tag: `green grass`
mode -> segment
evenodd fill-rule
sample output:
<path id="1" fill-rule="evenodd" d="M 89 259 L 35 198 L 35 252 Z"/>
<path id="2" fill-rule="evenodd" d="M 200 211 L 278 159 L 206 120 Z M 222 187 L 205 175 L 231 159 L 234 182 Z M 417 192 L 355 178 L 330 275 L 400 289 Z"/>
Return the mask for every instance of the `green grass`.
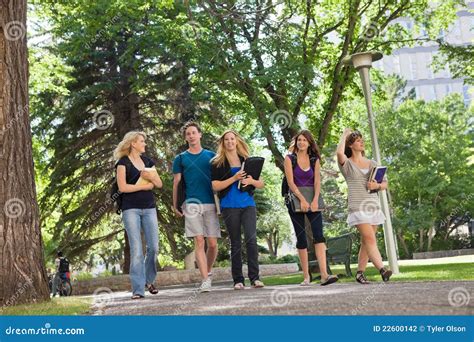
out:
<path id="1" fill-rule="evenodd" d="M 439 281 L 462 280 L 474 280 L 474 265 L 467 263 L 460 263 L 456 264 L 419 265 L 413 266 L 400 266 L 400 273 L 391 277 L 390 281 Z M 300 273 L 280 276 L 269 276 L 262 279 L 265 285 L 279 285 L 298 284 L 303 281 L 303 276 L 301 272 Z M 368 267 L 365 273 L 367 277 L 370 281 L 381 281 L 381 278 L 377 270 L 373 267 Z M 333 274 L 345 274 L 344 265 L 330 266 Z M 355 282 L 355 277 L 350 278 L 345 276 L 340 278 L 340 282 Z M 352 268 L 353 276 L 355 276 L 356 269 Z M 313 276 L 318 276 L 318 274 L 313 274 Z"/>
<path id="2" fill-rule="evenodd" d="M 28 304 L 7 307 L 2 310 L 0 308 L 0 315 L 10 316 L 11 315 L 84 315 L 89 312 L 92 302 L 92 298 L 73 297 L 57 297 L 45 302 L 40 303 Z"/>

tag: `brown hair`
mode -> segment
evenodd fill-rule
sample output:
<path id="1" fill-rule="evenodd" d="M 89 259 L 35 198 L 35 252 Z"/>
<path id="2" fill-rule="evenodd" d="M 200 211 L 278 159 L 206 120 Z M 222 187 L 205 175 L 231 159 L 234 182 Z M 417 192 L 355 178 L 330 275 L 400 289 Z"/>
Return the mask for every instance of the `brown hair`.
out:
<path id="1" fill-rule="evenodd" d="M 224 145 L 225 136 L 229 133 L 234 134 L 237 144 L 236 143 L 237 154 L 245 159 L 249 157 L 249 151 L 248 146 L 242 138 L 235 130 L 229 129 L 224 132 L 218 140 L 217 145 L 218 143 L 216 156 L 212 160 L 212 164 L 221 167 L 224 163 L 226 159 L 228 160 L 227 156 L 227 152 Z"/>
<path id="2" fill-rule="evenodd" d="M 316 157 L 320 160 L 320 152 L 318 147 L 310 131 L 308 130 L 302 130 L 296 134 L 292 139 L 289 149 L 289 152 L 295 154 L 298 152 L 297 141 L 300 135 L 302 135 L 305 137 L 309 144 L 307 152 L 310 156 Z"/>
<path id="3" fill-rule="evenodd" d="M 361 133 L 358 131 L 356 130 L 347 136 L 345 143 L 345 147 L 344 152 L 348 159 L 349 158 L 352 156 L 352 150 L 350 146 L 351 145 L 358 139 L 360 138 L 362 139 L 363 138 Z M 365 152 L 363 150 L 362 155 L 365 156 Z"/>
<path id="4" fill-rule="evenodd" d="M 192 121 L 188 121 L 182 126 L 181 131 L 182 134 L 185 139 L 186 134 L 186 130 L 190 127 L 196 127 L 196 128 L 200 134 L 202 131 L 198 123 Z"/>

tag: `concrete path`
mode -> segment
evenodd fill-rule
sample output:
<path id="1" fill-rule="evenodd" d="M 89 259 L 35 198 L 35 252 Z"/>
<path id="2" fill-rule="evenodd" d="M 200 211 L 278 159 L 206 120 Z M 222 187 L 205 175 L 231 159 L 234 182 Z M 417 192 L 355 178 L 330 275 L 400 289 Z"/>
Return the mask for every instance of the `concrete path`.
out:
<path id="1" fill-rule="evenodd" d="M 355 283 L 338 283 L 324 287 L 317 284 L 307 287 L 292 285 L 269 286 L 262 289 L 247 288 L 242 291 L 236 291 L 231 288 L 231 284 L 215 284 L 211 293 L 199 293 L 195 287 L 178 287 L 162 289 L 158 295 L 147 294 L 144 300 L 130 300 L 130 292 L 109 292 L 105 290 L 94 296 L 93 315 L 474 315 L 474 281 L 442 282 L 377 282 L 367 285 L 362 285 Z"/>

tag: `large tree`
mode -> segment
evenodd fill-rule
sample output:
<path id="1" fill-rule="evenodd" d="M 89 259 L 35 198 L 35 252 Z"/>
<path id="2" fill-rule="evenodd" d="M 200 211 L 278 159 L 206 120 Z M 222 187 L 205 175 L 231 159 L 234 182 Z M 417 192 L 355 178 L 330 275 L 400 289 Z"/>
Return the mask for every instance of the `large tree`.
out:
<path id="1" fill-rule="evenodd" d="M 35 95 L 35 136 L 43 142 L 47 178 L 41 198 L 42 216 L 51 221 L 53 239 L 75 254 L 85 253 L 94 244 L 111 236 L 98 234 L 100 224 L 109 224 L 112 208 L 101 209 L 107 195 L 113 163 L 110 157 L 113 148 L 127 130 L 139 128 L 150 133 L 149 146 L 152 155 L 159 160 L 158 167 L 164 177 L 164 189 L 159 192 L 159 219 L 169 252 L 177 259 L 183 258 L 187 245 L 180 228 L 183 224 L 173 216 L 170 209 L 171 159 L 183 145 L 177 128 L 186 120 L 192 118 L 199 120 L 207 131 L 219 132 L 229 127 L 239 129 L 246 139 L 257 141 L 270 150 L 276 165 L 281 168 L 284 148 L 305 119 L 305 126 L 318 134 L 319 145 L 327 144 L 341 129 L 339 118 L 348 115 L 340 110 L 348 99 L 363 102 L 359 85 L 353 82 L 353 69 L 343 66 L 342 59 L 348 54 L 374 48 L 380 49 L 385 53 L 416 40 L 415 35 L 392 22 L 403 16 L 412 17 L 416 23 L 433 28 L 444 27 L 455 11 L 448 5 L 461 2 L 452 0 L 442 6 L 428 6 L 428 0 L 377 1 L 343 0 L 317 2 L 312 0 L 262 1 L 185 1 L 123 0 L 88 2 L 73 0 L 66 2 L 41 0 L 39 10 L 50 25 L 48 35 L 54 38 L 47 48 L 62 64 L 67 65 L 69 80 L 64 82 L 65 92 L 43 90 Z M 108 225 L 119 228 L 109 234 L 120 234 L 120 225 Z M 44 58 L 44 54 L 38 57 L 39 64 Z"/>
<path id="2" fill-rule="evenodd" d="M 38 208 L 36 198 L 32 152 L 32 145 L 28 106 L 28 69 L 26 35 L 26 0 L 0 1 L 0 164 L 0 304 L 4 306 L 45 300 L 49 299 L 49 294 L 44 265 Z"/>
<path id="3" fill-rule="evenodd" d="M 302 119 L 308 119 L 306 126 L 318 134 L 318 142 L 321 147 L 330 139 L 332 129 L 338 135 L 341 128 L 332 124 L 342 101 L 354 93 L 353 68 L 343 65 L 342 60 L 347 55 L 376 48 L 387 54 L 396 48 L 419 41 L 416 30 L 407 30 L 395 21 L 403 16 L 413 18 L 414 27 L 422 26 L 430 28 L 431 37 L 422 40 L 434 39 L 437 35 L 436 31 L 448 25 L 455 14 L 455 5 L 463 2 L 455 0 L 432 6 L 425 0 L 411 1 L 405 0 L 367 1 L 355 0 L 317 1 L 275 1 L 269 0 L 224 2 L 209 0 L 186 2 L 189 24 L 199 33 L 188 43 L 199 47 L 197 71 L 204 81 L 216 83 L 220 92 L 224 89 L 244 97 L 252 109 L 245 115 L 254 118 L 259 136 L 265 139 L 278 167 L 283 168 L 283 148 L 300 127 Z"/>

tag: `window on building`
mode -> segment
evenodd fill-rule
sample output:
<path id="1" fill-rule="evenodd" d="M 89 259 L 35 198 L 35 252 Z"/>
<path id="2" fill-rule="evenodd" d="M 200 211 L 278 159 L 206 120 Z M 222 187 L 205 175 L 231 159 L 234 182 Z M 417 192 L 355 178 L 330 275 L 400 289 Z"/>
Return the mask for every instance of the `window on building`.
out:
<path id="1" fill-rule="evenodd" d="M 445 94 L 447 95 L 451 93 L 452 91 L 452 84 L 448 83 L 446 84 L 445 85 Z"/>
<path id="2" fill-rule="evenodd" d="M 412 55 L 410 55 L 409 61 L 410 61 L 411 79 L 418 79 L 417 70 L 417 61 L 416 54 Z"/>
<path id="3" fill-rule="evenodd" d="M 398 75 L 400 75 L 400 56 L 398 55 L 394 55 L 393 58 L 393 72 L 397 74 Z"/>
<path id="4" fill-rule="evenodd" d="M 471 96 L 469 92 L 469 90 L 470 90 L 468 85 L 464 85 L 463 88 L 463 95 L 464 103 L 466 106 L 470 105 L 471 100 Z"/>
<path id="5" fill-rule="evenodd" d="M 429 99 L 427 100 L 436 100 L 438 98 L 436 92 L 435 85 L 430 85 L 432 86 L 428 86 Z M 440 98 L 442 97 L 440 93 L 439 99 Z"/>
<path id="6" fill-rule="evenodd" d="M 429 53 L 427 53 L 427 66 L 426 64 L 427 70 L 427 78 L 429 79 L 433 79 L 434 76 L 432 64 L 433 60 L 433 56 L 431 52 Z"/>

